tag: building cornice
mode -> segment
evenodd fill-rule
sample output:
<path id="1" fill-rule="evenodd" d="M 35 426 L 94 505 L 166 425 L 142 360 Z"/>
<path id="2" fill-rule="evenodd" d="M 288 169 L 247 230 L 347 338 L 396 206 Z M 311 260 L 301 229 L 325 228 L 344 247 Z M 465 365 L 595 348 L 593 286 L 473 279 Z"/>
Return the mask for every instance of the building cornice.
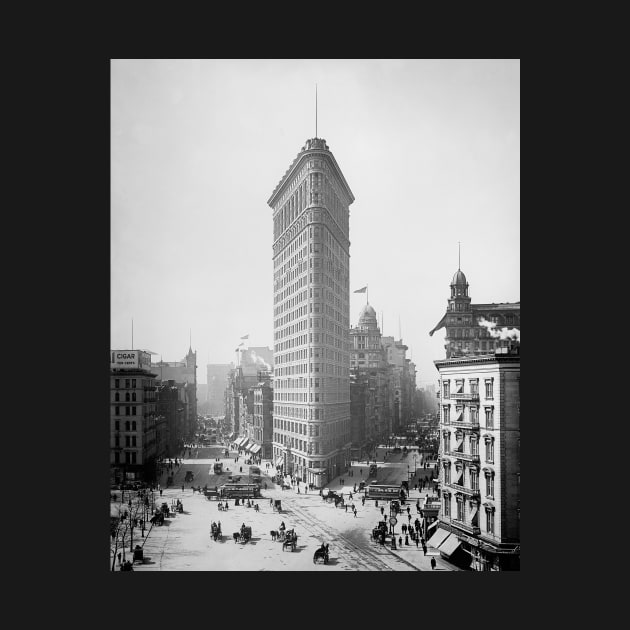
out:
<path id="1" fill-rule="evenodd" d="M 307 149 L 300 152 L 282 178 L 274 190 L 267 203 L 271 208 L 282 193 L 293 177 L 300 169 L 305 161 L 314 157 L 319 157 L 329 160 L 333 168 L 334 173 L 340 183 L 343 184 L 344 192 L 348 198 L 348 205 L 352 204 L 355 198 L 345 178 L 332 153 L 328 149 L 318 148 Z M 314 167 L 312 172 L 317 172 L 322 170 Z"/>

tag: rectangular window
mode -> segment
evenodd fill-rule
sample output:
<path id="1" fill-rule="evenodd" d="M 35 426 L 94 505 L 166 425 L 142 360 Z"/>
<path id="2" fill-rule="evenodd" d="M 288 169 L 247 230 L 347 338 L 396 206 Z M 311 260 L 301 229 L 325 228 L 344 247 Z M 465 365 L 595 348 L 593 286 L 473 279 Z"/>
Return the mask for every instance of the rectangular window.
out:
<path id="1" fill-rule="evenodd" d="M 114 455 L 114 462 L 115 464 L 119 464 L 120 462 L 120 454 L 117 450 Z"/>
<path id="2" fill-rule="evenodd" d="M 486 513 L 486 529 L 488 533 L 494 534 L 494 511 L 492 510 L 487 510 Z"/>
<path id="3" fill-rule="evenodd" d="M 119 388 L 120 386 L 120 379 L 115 379 L 115 388 Z"/>
<path id="4" fill-rule="evenodd" d="M 448 380 L 443 382 L 443 395 L 445 399 L 450 397 L 450 380 L 449 382 Z"/>
<path id="5" fill-rule="evenodd" d="M 449 517 L 450 517 L 450 495 L 446 494 L 448 495 L 444 495 L 444 516 Z"/>
<path id="6" fill-rule="evenodd" d="M 493 399 L 493 379 L 486 379 L 485 382 L 485 398 L 488 399 Z"/>
<path id="7" fill-rule="evenodd" d="M 136 407 L 134 407 L 136 406 L 132 407 L 132 415 L 137 415 L 136 412 Z"/>
<path id="8" fill-rule="evenodd" d="M 132 379 L 132 388 L 136 388 L 136 379 Z"/>
<path id="9" fill-rule="evenodd" d="M 485 445 L 486 443 L 486 460 L 484 460 L 488 463 L 494 463 L 494 440 L 486 440 Z"/>
<path id="10" fill-rule="evenodd" d="M 478 380 L 476 379 L 470 379 L 470 386 L 471 394 L 474 396 L 478 396 L 479 392 L 479 387 Z"/>
<path id="11" fill-rule="evenodd" d="M 137 455 L 136 452 L 132 452 L 131 455 L 131 462 L 132 464 L 136 464 L 137 459 Z"/>
<path id="12" fill-rule="evenodd" d="M 486 407 L 485 410 L 485 416 L 486 428 L 489 429 L 494 429 L 493 407 Z"/>
<path id="13" fill-rule="evenodd" d="M 115 429 L 116 431 L 120 430 L 120 422 L 121 421 L 117 420 L 115 422 Z"/>
<path id="14" fill-rule="evenodd" d="M 125 408 L 125 415 L 127 416 L 131 415 L 130 408 L 131 407 L 127 406 Z"/>
<path id="15" fill-rule="evenodd" d="M 125 382 L 125 388 L 130 388 L 130 379 L 126 379 Z"/>
<path id="16" fill-rule="evenodd" d="M 121 407 L 117 406 L 115 408 L 115 415 L 120 415 L 120 408 Z"/>
<path id="17" fill-rule="evenodd" d="M 494 476 L 491 474 L 487 474 L 486 477 L 486 497 L 493 498 L 494 496 Z"/>

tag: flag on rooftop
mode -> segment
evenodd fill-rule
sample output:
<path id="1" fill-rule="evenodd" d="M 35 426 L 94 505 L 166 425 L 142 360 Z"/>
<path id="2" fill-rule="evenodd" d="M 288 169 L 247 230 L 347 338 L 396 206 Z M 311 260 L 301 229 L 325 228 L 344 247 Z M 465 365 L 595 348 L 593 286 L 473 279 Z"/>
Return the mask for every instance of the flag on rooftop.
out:
<path id="1" fill-rule="evenodd" d="M 358 290 L 355 290 L 354 293 L 364 293 L 366 292 L 368 287 L 367 288 L 367 285 L 362 288 Z"/>

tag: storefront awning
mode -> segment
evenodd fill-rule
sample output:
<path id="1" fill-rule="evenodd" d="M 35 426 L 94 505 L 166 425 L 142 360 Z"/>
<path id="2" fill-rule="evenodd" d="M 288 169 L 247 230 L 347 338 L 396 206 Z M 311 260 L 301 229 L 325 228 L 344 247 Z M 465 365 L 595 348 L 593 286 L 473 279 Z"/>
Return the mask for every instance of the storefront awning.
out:
<path id="1" fill-rule="evenodd" d="M 439 547 L 439 551 L 448 557 L 452 555 L 455 551 L 461 544 L 461 541 L 452 533 Z"/>
<path id="2" fill-rule="evenodd" d="M 431 546 L 435 548 L 439 547 L 451 533 L 441 528 L 439 526 L 428 542 Z"/>
<path id="3" fill-rule="evenodd" d="M 326 472 L 326 469 L 324 468 L 308 468 L 308 472 L 309 471 L 315 474 L 322 474 Z"/>
<path id="4" fill-rule="evenodd" d="M 427 528 L 427 532 L 428 531 L 435 527 L 439 524 L 439 520 L 435 520 L 434 522 L 430 524 Z"/>
<path id="5" fill-rule="evenodd" d="M 244 439 L 243 437 L 239 437 L 234 441 L 234 445 L 239 447 Z"/>
<path id="6" fill-rule="evenodd" d="M 257 444 L 255 444 L 251 449 L 251 453 L 254 454 L 255 454 L 261 450 L 261 445 Z"/>
<path id="7" fill-rule="evenodd" d="M 247 445 L 250 443 L 250 439 L 246 437 L 247 438 L 244 438 L 240 445 L 240 448 L 246 449 Z"/>
<path id="8" fill-rule="evenodd" d="M 277 459 L 276 464 L 276 466 L 282 466 L 284 462 L 284 460 L 283 456 L 281 456 Z"/>
<path id="9" fill-rule="evenodd" d="M 234 436 L 235 435 L 233 431 L 232 434 L 231 432 L 228 436 L 228 439 L 231 440 Z"/>

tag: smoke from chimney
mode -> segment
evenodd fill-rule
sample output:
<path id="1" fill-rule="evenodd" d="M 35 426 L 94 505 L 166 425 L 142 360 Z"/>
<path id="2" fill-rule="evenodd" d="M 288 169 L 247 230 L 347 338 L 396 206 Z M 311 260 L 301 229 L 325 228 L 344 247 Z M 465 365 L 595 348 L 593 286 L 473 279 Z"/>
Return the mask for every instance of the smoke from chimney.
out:
<path id="1" fill-rule="evenodd" d="M 520 330 L 515 328 L 508 329 L 507 326 L 495 331 L 496 323 L 489 321 L 482 317 L 478 320 L 478 324 L 486 328 L 491 336 L 494 338 L 505 339 L 513 339 L 520 342 Z"/>
<path id="2" fill-rule="evenodd" d="M 265 366 L 265 368 L 269 371 L 271 371 L 271 367 L 263 358 L 256 354 L 254 350 L 250 350 L 250 356 L 253 361 L 258 364 L 261 365 Z"/>

